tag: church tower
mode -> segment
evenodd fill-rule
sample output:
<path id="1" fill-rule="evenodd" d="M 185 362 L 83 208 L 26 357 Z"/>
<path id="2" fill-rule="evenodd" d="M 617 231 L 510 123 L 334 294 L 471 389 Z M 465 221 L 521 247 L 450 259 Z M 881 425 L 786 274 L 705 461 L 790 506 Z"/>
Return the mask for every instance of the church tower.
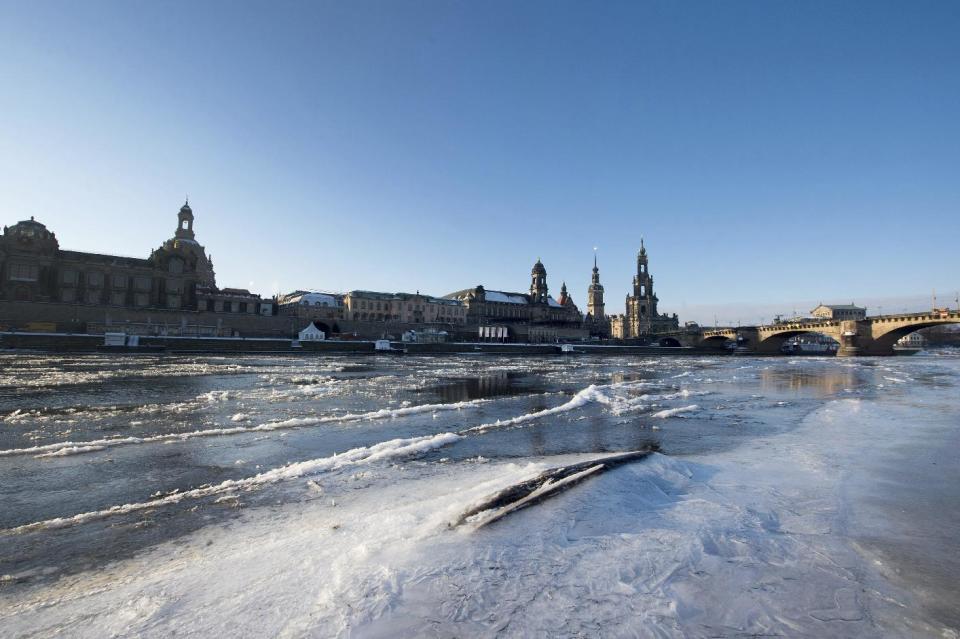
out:
<path id="1" fill-rule="evenodd" d="M 187 200 L 178 213 L 178 226 L 175 235 L 175 239 L 195 241 L 195 236 L 192 227 L 194 219 L 193 213 Z"/>
<path id="2" fill-rule="evenodd" d="M 596 255 L 595 253 L 591 281 L 587 293 L 587 311 L 589 316 L 595 321 L 601 321 L 605 318 L 604 295 L 604 289 L 600 281 Z"/>
<path id="3" fill-rule="evenodd" d="M 546 304 L 548 300 L 548 289 L 546 279 L 547 274 L 544 266 L 538 257 L 538 259 L 531 272 L 530 298 L 532 303 L 539 303 Z"/>
<path id="4" fill-rule="evenodd" d="M 189 203 L 185 202 L 178 212 L 178 225 L 173 238 L 169 239 L 158 249 L 151 254 L 151 259 L 175 278 L 183 275 L 182 289 L 187 292 L 187 299 L 192 299 L 195 285 L 216 289 L 215 275 L 211 257 L 206 255 L 204 247 L 196 241 L 193 229 L 194 215 Z M 180 304 L 174 305 L 179 308 Z"/>
<path id="5" fill-rule="evenodd" d="M 633 280 L 633 294 L 626 297 L 626 328 L 629 336 L 634 338 L 663 329 L 661 320 L 666 319 L 659 316 L 657 309 L 658 299 L 653 289 L 653 279 L 649 272 L 648 256 L 643 241 L 641 237 L 641 246 L 637 258 L 637 272 Z"/>

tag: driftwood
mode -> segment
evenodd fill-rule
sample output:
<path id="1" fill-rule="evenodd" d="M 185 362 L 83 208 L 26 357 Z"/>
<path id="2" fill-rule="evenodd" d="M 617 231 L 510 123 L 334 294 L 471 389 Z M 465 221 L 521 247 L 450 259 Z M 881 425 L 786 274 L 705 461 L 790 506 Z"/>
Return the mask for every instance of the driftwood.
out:
<path id="1" fill-rule="evenodd" d="M 653 451 L 645 450 L 617 454 L 601 457 L 571 465 L 548 469 L 535 477 L 520 483 L 508 487 L 491 495 L 478 504 L 463 512 L 451 526 L 459 526 L 467 522 L 470 518 L 489 511 L 489 516 L 477 518 L 476 527 L 478 528 L 494 522 L 511 513 L 553 496 L 577 484 L 590 477 L 620 465 L 643 459 Z"/>

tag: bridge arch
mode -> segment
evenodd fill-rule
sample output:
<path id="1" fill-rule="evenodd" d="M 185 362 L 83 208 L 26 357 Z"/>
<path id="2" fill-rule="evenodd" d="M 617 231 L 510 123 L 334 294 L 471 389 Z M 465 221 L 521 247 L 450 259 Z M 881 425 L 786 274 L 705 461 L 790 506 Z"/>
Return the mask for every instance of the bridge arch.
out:
<path id="1" fill-rule="evenodd" d="M 702 348 L 713 350 L 726 350 L 736 343 L 735 339 L 726 335 L 711 335 L 703 338 L 700 344 Z"/>
<path id="2" fill-rule="evenodd" d="M 756 346 L 757 352 L 767 354 L 779 354 L 787 341 L 802 335 L 817 335 L 825 337 L 838 343 L 842 343 L 839 325 L 823 325 L 794 324 L 790 325 L 764 327 L 757 331 L 757 342 Z"/>
<path id="3" fill-rule="evenodd" d="M 819 331 L 811 329 L 799 329 L 782 332 L 766 339 L 775 341 L 766 345 L 767 349 L 775 344 L 777 353 L 784 353 L 784 348 L 791 340 L 805 336 L 816 336 L 821 338 L 825 338 L 837 346 L 832 350 L 823 350 L 822 355 L 827 356 L 831 356 L 835 354 L 840 346 L 839 336 L 829 332 Z M 795 354 L 812 354 L 818 352 L 813 350 L 809 351 L 805 350 L 801 347 L 796 350 Z"/>
<path id="4" fill-rule="evenodd" d="M 919 330 L 941 325 L 955 323 L 960 323 L 960 320 L 930 320 L 932 321 L 905 325 L 891 329 L 878 335 L 875 333 L 873 339 L 873 345 L 875 350 L 879 352 L 886 353 L 892 352 L 894 346 L 899 339 Z"/>
<path id="5" fill-rule="evenodd" d="M 658 340 L 658 346 L 663 347 L 669 347 L 674 348 L 683 346 L 677 338 L 673 337 L 663 337 Z"/>

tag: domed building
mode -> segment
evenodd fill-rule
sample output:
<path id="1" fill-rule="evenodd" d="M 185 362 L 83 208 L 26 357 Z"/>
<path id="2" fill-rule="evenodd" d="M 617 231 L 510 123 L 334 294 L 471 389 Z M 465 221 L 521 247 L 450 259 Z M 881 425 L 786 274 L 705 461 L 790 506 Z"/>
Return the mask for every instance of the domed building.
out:
<path id="1" fill-rule="evenodd" d="M 487 289 L 482 285 L 448 294 L 446 298 L 460 301 L 467 307 L 467 324 L 479 327 L 506 327 L 510 339 L 536 341 L 553 341 L 557 339 L 578 339 L 586 336 L 583 326 L 583 317 L 563 284 L 559 301 L 550 296 L 547 281 L 547 271 L 539 258 L 531 269 L 531 283 L 528 293 L 511 292 Z"/>
<path id="2" fill-rule="evenodd" d="M 260 297 L 241 289 L 217 289 L 212 259 L 197 241 L 193 229 L 194 213 L 186 201 L 178 212 L 176 229 L 173 235 L 145 259 L 74 251 L 61 249 L 55 235 L 43 224 L 31 218 L 4 229 L 0 241 L 0 302 L 35 302 L 69 304 L 76 308 L 67 314 L 79 321 L 83 317 L 104 317 L 103 313 L 90 313 L 83 310 L 92 307 L 114 308 L 113 317 L 124 317 L 119 309 L 216 311 L 251 313 L 260 313 Z M 45 319 L 56 312 L 48 306 L 43 310 Z"/>

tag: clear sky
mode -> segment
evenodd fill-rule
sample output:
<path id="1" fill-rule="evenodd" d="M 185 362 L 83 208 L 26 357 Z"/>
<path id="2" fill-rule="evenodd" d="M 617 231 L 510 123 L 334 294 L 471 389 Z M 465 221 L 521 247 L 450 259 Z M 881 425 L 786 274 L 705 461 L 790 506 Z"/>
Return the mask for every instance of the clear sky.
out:
<path id="1" fill-rule="evenodd" d="M 554 296 L 564 279 L 582 309 L 596 246 L 610 312 L 622 311 L 643 235 L 662 309 L 699 321 L 748 321 L 822 301 L 928 305 L 931 288 L 952 303 L 960 273 L 960 2 L 672 2 L 366 2 L 67 2 L 0 1 L 0 185 L 3 225 L 34 215 L 56 233 L 63 248 L 144 256 L 172 235 L 185 194 L 190 196 L 198 239 L 212 252 L 220 286 L 248 287 L 263 294 L 296 289 L 419 291 L 440 295 L 482 283 L 489 288 L 527 290 L 532 262 L 542 257 Z"/>

